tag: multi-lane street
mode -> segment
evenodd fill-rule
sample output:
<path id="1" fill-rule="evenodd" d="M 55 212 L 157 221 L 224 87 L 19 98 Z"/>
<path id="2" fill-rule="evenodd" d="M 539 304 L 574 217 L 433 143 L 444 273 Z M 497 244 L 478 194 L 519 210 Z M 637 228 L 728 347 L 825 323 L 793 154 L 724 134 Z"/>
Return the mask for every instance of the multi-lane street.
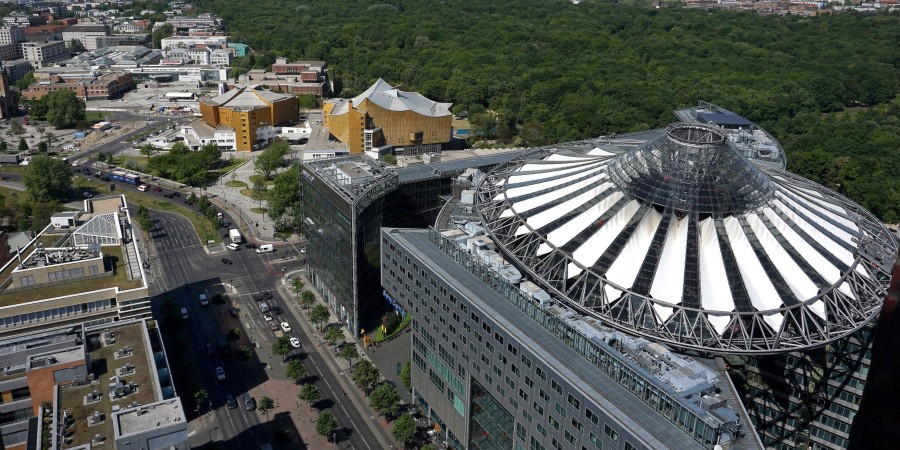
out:
<path id="1" fill-rule="evenodd" d="M 213 411 L 209 415 L 209 405 L 202 407 L 204 430 L 193 437 L 199 445 L 209 439 L 220 442 L 227 448 L 249 450 L 270 439 L 262 430 L 260 414 L 255 411 L 247 411 L 239 401 L 239 408 L 232 409 L 225 406 L 226 395 L 231 394 L 238 399 L 266 377 L 286 378 L 280 358 L 271 356 L 271 342 L 276 338 L 266 325 L 257 302 L 252 299 L 253 294 L 269 290 L 274 297 L 266 303 L 283 308 L 283 314 L 276 318 L 290 322 L 294 329 L 289 335 L 301 338 L 304 349 L 315 349 L 308 336 L 301 332 L 295 312 L 281 297 L 276 288 L 284 271 L 300 270 L 300 266 L 290 247 L 266 254 L 257 254 L 251 248 L 210 254 L 203 247 L 187 219 L 175 214 L 153 211 L 152 216 L 156 222 L 151 234 L 156 251 L 151 253 L 151 295 L 161 298 L 168 296 L 187 309 L 190 317 L 181 333 L 197 366 L 197 381 L 207 390 Z M 337 377 L 328 367 L 322 356 L 315 351 L 305 355 L 296 349 L 294 357 L 302 357 L 309 375 L 321 392 L 322 402 L 336 417 L 341 433 L 341 448 L 370 449 L 379 448 L 366 423 L 371 421 L 351 405 L 338 402 L 344 393 Z M 220 308 L 200 305 L 199 293 L 227 292 L 239 316 L 242 334 L 258 345 L 255 357 L 244 365 L 233 358 L 207 354 L 207 343 L 214 344 L 223 332 L 222 323 L 236 322 Z M 214 371 L 217 366 L 224 367 L 228 382 L 218 382 Z M 232 263 L 224 264 L 222 258 L 226 258 Z M 185 387 L 177 386 L 184 393 Z"/>

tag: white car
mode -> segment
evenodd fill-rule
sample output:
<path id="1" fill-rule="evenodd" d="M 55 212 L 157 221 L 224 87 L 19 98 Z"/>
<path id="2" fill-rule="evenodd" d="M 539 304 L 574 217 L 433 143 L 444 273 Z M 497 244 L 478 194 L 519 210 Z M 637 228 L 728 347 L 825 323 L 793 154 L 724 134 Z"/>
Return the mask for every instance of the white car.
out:
<path id="1" fill-rule="evenodd" d="M 264 315 L 263 317 L 266 322 L 268 322 L 273 321 L 273 317 L 270 315 Z"/>
<path id="2" fill-rule="evenodd" d="M 231 250 L 236 250 L 240 249 L 240 245 L 235 243 L 228 243 L 226 247 Z"/>
<path id="3" fill-rule="evenodd" d="M 216 376 L 218 381 L 225 381 L 226 379 L 225 370 L 221 367 L 217 367 L 215 368 Z"/>
<path id="4" fill-rule="evenodd" d="M 293 330 L 288 322 L 281 322 L 280 325 L 282 330 L 286 333 L 290 332 Z"/>
<path id="5" fill-rule="evenodd" d="M 292 347 L 296 348 L 300 348 L 301 347 L 301 343 L 299 338 L 295 337 L 291 337 L 290 339 L 290 343 Z"/>

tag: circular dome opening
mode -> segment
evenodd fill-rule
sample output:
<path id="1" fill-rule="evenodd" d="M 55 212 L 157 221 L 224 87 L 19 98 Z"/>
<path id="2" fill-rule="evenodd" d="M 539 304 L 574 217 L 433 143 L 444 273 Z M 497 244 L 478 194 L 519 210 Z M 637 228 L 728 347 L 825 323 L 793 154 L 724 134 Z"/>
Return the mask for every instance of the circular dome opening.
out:
<path id="1" fill-rule="evenodd" d="M 696 146 L 704 146 L 702 147 L 725 144 L 726 136 L 722 131 L 716 128 L 694 124 L 677 123 L 667 126 L 667 134 L 669 138 L 683 145 Z"/>

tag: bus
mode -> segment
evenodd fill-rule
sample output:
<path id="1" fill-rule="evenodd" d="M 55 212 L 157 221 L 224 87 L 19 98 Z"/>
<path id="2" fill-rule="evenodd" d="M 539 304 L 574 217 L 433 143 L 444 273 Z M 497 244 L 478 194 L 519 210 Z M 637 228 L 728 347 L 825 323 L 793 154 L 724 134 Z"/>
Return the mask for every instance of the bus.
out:
<path id="1" fill-rule="evenodd" d="M 130 174 L 120 171 L 114 171 L 108 174 L 108 176 L 111 180 L 119 181 L 134 185 L 140 185 L 140 179 L 138 176 Z"/>

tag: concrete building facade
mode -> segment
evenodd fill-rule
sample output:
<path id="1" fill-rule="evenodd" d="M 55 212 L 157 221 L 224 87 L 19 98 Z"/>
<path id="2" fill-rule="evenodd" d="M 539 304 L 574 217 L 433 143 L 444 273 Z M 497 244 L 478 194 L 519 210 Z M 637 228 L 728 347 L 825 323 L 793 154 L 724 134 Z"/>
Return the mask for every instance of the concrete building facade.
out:
<path id="1" fill-rule="evenodd" d="M 41 68 L 47 65 L 69 58 L 69 52 L 66 48 L 65 43 L 61 41 L 50 41 L 48 42 L 24 42 L 19 44 L 21 47 L 23 58 L 31 63 L 34 68 Z"/>

